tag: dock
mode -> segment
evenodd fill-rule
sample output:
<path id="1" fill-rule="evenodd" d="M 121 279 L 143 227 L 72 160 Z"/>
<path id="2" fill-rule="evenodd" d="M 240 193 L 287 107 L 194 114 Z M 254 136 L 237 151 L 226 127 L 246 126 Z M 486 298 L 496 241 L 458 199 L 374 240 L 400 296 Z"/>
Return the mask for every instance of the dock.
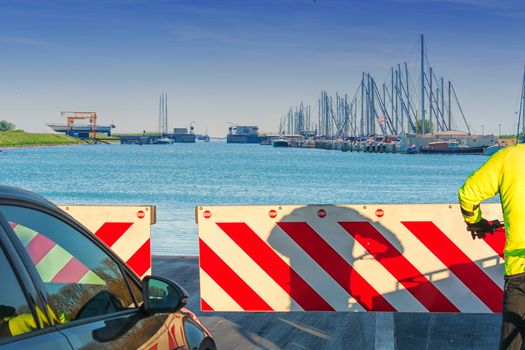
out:
<path id="1" fill-rule="evenodd" d="M 179 283 L 189 292 L 190 298 L 187 307 L 194 312 L 213 335 L 219 349 L 382 349 L 498 349 L 501 314 L 409 313 L 317 312 L 261 313 L 247 312 L 200 312 L 200 306 L 198 257 L 177 256 L 179 257 L 153 256 L 153 274 L 167 277 Z"/>

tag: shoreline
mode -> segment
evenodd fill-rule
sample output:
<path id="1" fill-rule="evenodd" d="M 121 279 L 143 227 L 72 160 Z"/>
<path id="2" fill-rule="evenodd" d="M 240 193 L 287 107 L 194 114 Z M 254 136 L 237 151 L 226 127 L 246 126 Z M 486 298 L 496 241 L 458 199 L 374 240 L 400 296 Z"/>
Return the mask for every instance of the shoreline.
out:
<path id="1" fill-rule="evenodd" d="M 7 149 L 29 148 L 40 147 L 47 147 L 66 146 L 77 146 L 88 145 L 84 143 L 72 143 L 70 144 L 44 144 L 24 145 L 14 145 L 4 146 L 0 145 L 0 150 Z"/>
<path id="2" fill-rule="evenodd" d="M 85 143 L 68 135 L 44 133 L 27 133 L 23 131 L 6 131 L 4 132 L 0 132 L 0 149 L 9 148 L 26 148 L 33 147 L 56 146 L 76 145 Z"/>

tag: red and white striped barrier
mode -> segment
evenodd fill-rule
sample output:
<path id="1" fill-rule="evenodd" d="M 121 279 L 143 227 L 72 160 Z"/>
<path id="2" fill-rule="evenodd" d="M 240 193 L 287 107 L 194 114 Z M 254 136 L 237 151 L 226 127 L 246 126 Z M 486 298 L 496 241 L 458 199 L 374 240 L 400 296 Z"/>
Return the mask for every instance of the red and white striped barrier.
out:
<path id="1" fill-rule="evenodd" d="M 77 205 L 75 206 L 58 206 L 63 210 L 85 226 L 107 245 L 141 278 L 151 273 L 150 228 L 156 221 L 155 206 L 107 206 Z"/>
<path id="2" fill-rule="evenodd" d="M 202 311 L 375 311 L 488 313 L 501 312 L 502 297 L 504 232 L 500 231 L 482 240 L 473 240 L 464 223 L 457 204 L 422 205 L 336 205 L 280 206 L 206 206 L 196 208 L 196 217 L 199 227 L 201 305 Z M 500 204 L 484 204 L 481 208 L 486 219 L 502 219 Z"/>

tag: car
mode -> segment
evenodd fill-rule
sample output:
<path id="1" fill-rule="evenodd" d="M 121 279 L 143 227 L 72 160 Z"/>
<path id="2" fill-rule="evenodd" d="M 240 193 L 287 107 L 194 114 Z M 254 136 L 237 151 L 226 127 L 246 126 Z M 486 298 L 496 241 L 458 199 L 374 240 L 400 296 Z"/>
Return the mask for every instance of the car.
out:
<path id="1" fill-rule="evenodd" d="M 176 283 L 165 278 L 156 276 L 146 276 L 142 281 L 115 253 L 72 217 L 44 198 L 34 193 L 12 187 L 0 186 L 0 349 L 143 349 L 147 350 L 180 349 L 215 350 L 216 346 L 211 334 L 191 311 L 184 308 L 189 294 Z"/>

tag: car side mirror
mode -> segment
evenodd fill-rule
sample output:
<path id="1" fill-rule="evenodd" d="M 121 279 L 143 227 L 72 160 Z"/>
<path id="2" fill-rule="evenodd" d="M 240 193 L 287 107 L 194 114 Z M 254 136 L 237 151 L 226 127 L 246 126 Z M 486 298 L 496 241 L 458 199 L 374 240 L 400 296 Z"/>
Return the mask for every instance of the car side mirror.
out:
<path id="1" fill-rule="evenodd" d="M 144 310 L 149 314 L 173 312 L 177 311 L 186 305 L 189 297 L 188 292 L 175 282 L 165 278 L 153 276 L 146 276 L 142 282 L 142 288 L 144 300 Z"/>

